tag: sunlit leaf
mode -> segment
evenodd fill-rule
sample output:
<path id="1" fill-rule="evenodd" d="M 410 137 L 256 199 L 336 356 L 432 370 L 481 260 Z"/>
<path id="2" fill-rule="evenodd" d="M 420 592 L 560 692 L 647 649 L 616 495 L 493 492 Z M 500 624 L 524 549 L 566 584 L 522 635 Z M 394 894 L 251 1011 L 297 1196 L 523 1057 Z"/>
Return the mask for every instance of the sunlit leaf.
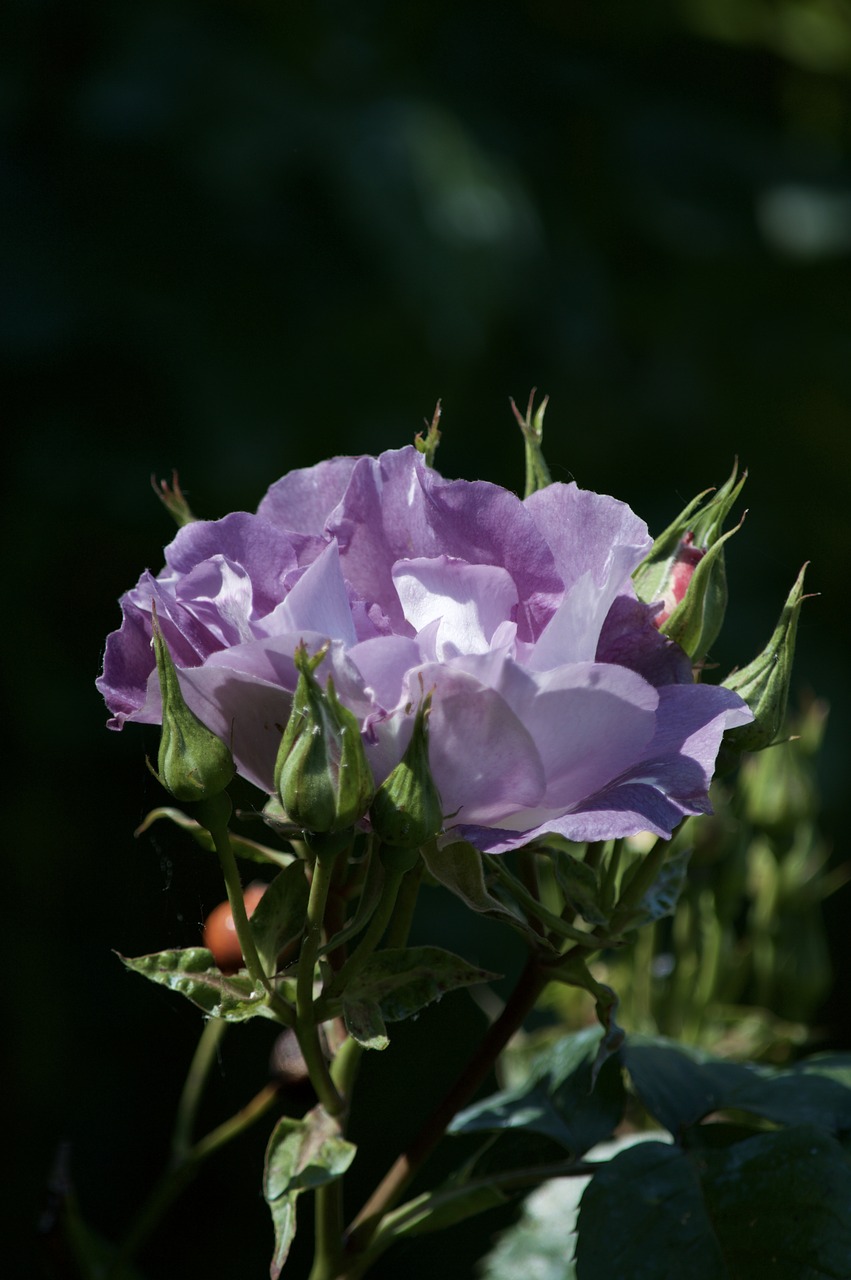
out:
<path id="1" fill-rule="evenodd" d="M 301 936 L 306 920 L 309 889 L 302 862 L 296 860 L 278 874 L 268 887 L 256 907 L 251 917 L 251 926 L 261 961 L 267 973 L 274 973 L 278 956 L 285 946 Z"/>
<path id="2" fill-rule="evenodd" d="M 356 1152 L 355 1146 L 342 1137 L 339 1123 L 318 1105 L 301 1119 L 283 1116 L 274 1129 L 267 1147 L 264 1174 L 264 1196 L 271 1210 L 275 1232 L 275 1246 L 270 1269 L 271 1280 L 277 1280 L 287 1258 L 296 1230 L 296 1199 L 303 1191 L 316 1189 L 340 1178 L 350 1165 Z"/>
<path id="3" fill-rule="evenodd" d="M 204 948 L 175 949 L 135 958 L 119 957 L 127 968 L 186 997 L 210 1016 L 238 1022 L 259 1016 L 275 1019 L 266 1002 L 262 988 L 256 988 L 245 972 L 226 976 L 221 973 L 210 951 Z"/>
<path id="4" fill-rule="evenodd" d="M 456 955 L 436 947 L 417 947 L 401 949 L 388 949 L 375 953 L 354 977 L 346 990 L 346 999 L 357 1001 L 367 1000 L 379 1004 L 383 1018 L 389 1021 L 404 1020 L 450 991 L 490 981 L 500 976 L 472 965 Z"/>

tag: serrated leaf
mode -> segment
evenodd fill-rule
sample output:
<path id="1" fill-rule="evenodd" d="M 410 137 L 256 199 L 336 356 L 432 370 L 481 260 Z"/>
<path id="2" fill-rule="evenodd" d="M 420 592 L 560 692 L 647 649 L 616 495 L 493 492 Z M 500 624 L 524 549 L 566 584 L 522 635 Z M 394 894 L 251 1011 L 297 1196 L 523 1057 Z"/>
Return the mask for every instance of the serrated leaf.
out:
<path id="1" fill-rule="evenodd" d="M 375 952 L 350 982 L 345 994 L 346 1001 L 371 1001 L 379 1005 L 383 1017 L 388 1021 L 402 1021 L 450 991 L 491 981 L 501 976 L 472 965 L 458 956 L 436 947 L 399 948 Z"/>
<path id="2" fill-rule="evenodd" d="M 538 1280 L 576 1280 L 575 1266 L 571 1260 L 575 1245 L 575 1228 L 580 1195 L 587 1179 L 561 1178 L 544 1184 L 525 1199 L 522 1216 L 516 1224 L 500 1235 L 494 1248 L 480 1264 L 481 1280 L 515 1280 L 524 1276 Z"/>
<path id="3" fill-rule="evenodd" d="M 673 915 L 686 884 L 689 862 L 693 851 L 691 847 L 686 846 L 674 851 L 665 861 L 655 881 L 640 900 L 629 920 L 628 929 L 634 929 Z"/>
<path id="4" fill-rule="evenodd" d="M 356 1147 L 342 1137 L 340 1126 L 320 1105 L 301 1118 L 283 1117 L 273 1130 L 266 1152 L 263 1186 L 265 1198 L 271 1210 L 275 1234 L 275 1246 L 270 1269 L 271 1280 L 277 1280 L 287 1258 L 296 1230 L 296 1201 L 299 1194 L 333 1182 L 344 1174 L 353 1160 Z"/>
<path id="5" fill-rule="evenodd" d="M 488 890 L 485 878 L 481 853 L 465 842 L 457 842 L 440 849 L 431 846 L 423 849 L 423 859 L 430 874 L 476 912 L 508 925 L 532 942 L 539 951 L 545 944 L 540 934 L 530 928 L 524 919 L 506 906 Z"/>
<path id="6" fill-rule="evenodd" d="M 276 876 L 259 901 L 251 917 L 251 925 L 260 958 L 266 973 L 271 974 L 275 972 L 278 956 L 285 946 L 301 936 L 306 920 L 309 889 L 301 861 L 295 861 Z"/>
<path id="7" fill-rule="evenodd" d="M 202 848 L 209 852 L 215 852 L 215 846 L 209 830 L 180 810 L 172 807 L 164 806 L 150 811 L 134 833 L 137 837 L 147 831 L 156 821 L 167 820 L 187 831 Z M 247 860 L 280 867 L 286 867 L 297 860 L 294 854 L 273 849 L 230 831 L 229 835 L 233 852 L 237 857 Z"/>
<path id="8" fill-rule="evenodd" d="M 698 1050 L 658 1039 L 629 1037 L 622 1054 L 635 1089 L 645 1108 L 674 1136 L 716 1111 L 727 1110 L 746 1112 L 783 1125 L 814 1124 L 839 1137 L 851 1132 L 851 1087 L 835 1075 L 840 1070 L 842 1055 L 831 1055 L 831 1073 L 823 1073 L 804 1062 L 789 1070 L 720 1061 Z M 845 1056 L 846 1071 L 850 1060 Z"/>
<path id="9" fill-rule="evenodd" d="M 390 1044 L 379 1005 L 375 1001 L 350 999 L 344 995 L 343 1002 L 343 1015 L 347 1031 L 364 1049 L 383 1050 Z"/>
<path id="10" fill-rule="evenodd" d="M 238 1022 L 258 1016 L 276 1019 L 266 1003 L 263 990 L 255 987 L 248 975 L 243 972 L 226 976 L 221 973 L 210 951 L 204 948 L 175 949 L 135 958 L 119 957 L 127 968 L 168 989 L 179 992 L 210 1016 Z"/>
<path id="11" fill-rule="evenodd" d="M 556 847 L 544 847 L 543 851 L 551 858 L 557 882 L 570 903 L 588 923 L 594 925 L 607 924 L 610 914 L 604 911 L 600 903 L 600 884 L 596 871 L 571 853 Z"/>
<path id="12" fill-rule="evenodd" d="M 558 1143 L 576 1157 L 610 1136 L 622 1118 L 625 1101 L 625 1092 L 618 1062 L 612 1058 L 604 1064 L 594 1084 L 594 1073 L 604 1032 L 595 1026 L 563 1038 L 545 1049 L 532 1063 L 529 1077 L 521 1086 L 498 1093 L 460 1112 L 449 1127 L 452 1133 L 517 1130 L 536 1133 Z"/>
<path id="13" fill-rule="evenodd" d="M 581 1199 L 576 1259 L 578 1280 L 667 1280 L 687 1276 L 691 1280 L 751 1280 L 762 1275 L 777 1280 L 836 1280 L 847 1275 L 851 1246 L 851 1169 L 837 1141 L 809 1125 L 754 1136 L 714 1151 L 687 1152 L 661 1143 L 644 1142 L 618 1155 L 596 1173 Z"/>

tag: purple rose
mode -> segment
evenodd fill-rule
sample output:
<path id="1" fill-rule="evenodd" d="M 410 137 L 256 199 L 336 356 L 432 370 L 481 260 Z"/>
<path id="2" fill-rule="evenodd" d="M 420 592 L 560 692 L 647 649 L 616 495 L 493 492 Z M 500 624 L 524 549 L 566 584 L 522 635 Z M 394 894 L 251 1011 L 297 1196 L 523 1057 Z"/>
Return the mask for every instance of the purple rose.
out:
<path id="1" fill-rule="evenodd" d="M 333 673 L 339 696 L 359 721 L 377 785 L 404 753 L 422 691 L 433 690 L 429 758 L 445 814 L 447 839 L 465 838 L 484 851 L 501 852 L 550 831 L 581 841 L 651 831 L 667 836 L 684 815 L 708 811 L 707 791 L 722 733 L 752 719 L 740 697 L 723 688 L 693 683 L 688 658 L 653 626 L 654 608 L 637 602 L 629 576 L 651 546 L 646 527 L 623 502 L 557 483 L 524 500 L 490 483 L 444 480 L 411 447 L 372 457 L 339 458 L 287 475 L 271 487 L 255 515 L 240 513 L 183 527 L 166 550 L 166 567 L 156 578 L 147 572 L 122 600 L 123 626 L 108 638 L 100 687 L 118 729 L 127 721 L 160 722 L 160 697 L 150 639 L 153 600 L 188 704 L 205 724 L 230 744 L 239 772 L 267 792 L 296 681 L 293 652 L 302 638 L 312 652 L 331 641 L 320 675 Z"/>

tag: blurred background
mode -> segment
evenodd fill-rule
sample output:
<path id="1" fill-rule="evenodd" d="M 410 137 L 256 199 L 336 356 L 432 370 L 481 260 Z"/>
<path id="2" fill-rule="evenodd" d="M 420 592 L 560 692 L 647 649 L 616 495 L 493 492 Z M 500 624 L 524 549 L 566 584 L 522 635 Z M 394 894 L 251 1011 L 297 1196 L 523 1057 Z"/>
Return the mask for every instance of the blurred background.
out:
<path id="1" fill-rule="evenodd" d="M 715 657 L 723 674 L 764 645 L 802 561 L 812 561 L 800 630 L 795 697 L 824 696 L 832 706 L 820 768 L 826 838 L 843 861 L 851 702 L 846 656 L 851 436 L 851 5 L 845 0 L 540 0 L 520 6 L 478 0 L 289 4 L 273 0 L 12 1 L 0 13 L 0 346 L 6 450 L 8 702 L 4 890 L 8 1133 L 15 1144 L 13 1222 L 30 1236 L 61 1143 L 84 1216 L 114 1239 L 163 1162 L 173 1107 L 201 1022 L 192 1009 L 124 972 L 111 949 L 133 954 L 197 942 L 200 920 L 221 896 L 216 866 L 177 834 L 131 835 L 161 794 L 143 765 L 152 743 L 140 730 L 111 735 L 94 685 L 105 635 L 120 622 L 116 600 L 146 565 L 157 571 L 174 529 L 149 484 L 176 471 L 199 517 L 254 508 L 274 478 L 333 453 L 376 452 L 408 442 L 442 398 L 444 436 L 437 462 L 444 473 L 522 487 L 522 444 L 507 399 L 524 404 L 533 385 L 550 396 L 545 450 L 554 476 L 626 499 L 657 533 L 695 493 L 725 480 L 736 456 L 749 470 L 746 523 L 727 553 L 732 605 Z M 257 1181 L 264 1135 L 257 1133 L 212 1166 L 148 1256 L 150 1276 L 264 1275 L 272 1239 Z M 826 904 L 835 986 L 817 1018 L 823 1045 L 851 1050 L 847 892 Z M 257 1087 L 256 1056 L 268 1053 L 268 1028 L 249 1027 L 225 1047 L 210 1106 L 215 1117 Z M 457 1231 L 439 1255 L 429 1239 L 384 1274 L 468 1276 L 482 1247 Z M 364 1116 L 414 1071 L 417 1028 L 405 1029 L 364 1086 Z M 466 996 L 445 1002 L 430 1034 L 443 1038 L 447 1078 L 471 1034 Z M 479 963 L 501 967 L 489 934 L 471 944 Z M 440 1092 L 443 1080 L 415 1079 L 417 1091 Z"/>

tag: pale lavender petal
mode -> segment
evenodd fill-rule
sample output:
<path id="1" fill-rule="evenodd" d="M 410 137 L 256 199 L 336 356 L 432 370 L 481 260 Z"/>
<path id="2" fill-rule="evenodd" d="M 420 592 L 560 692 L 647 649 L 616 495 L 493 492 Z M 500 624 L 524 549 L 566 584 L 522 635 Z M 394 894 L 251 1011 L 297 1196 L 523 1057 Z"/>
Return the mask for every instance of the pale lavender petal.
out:
<path id="1" fill-rule="evenodd" d="M 268 634 L 297 632 L 301 629 L 307 629 L 341 641 L 348 646 L 357 642 L 349 597 L 341 571 L 339 553 L 336 542 L 331 542 L 320 556 L 305 570 L 285 599 L 277 607 L 267 620 Z"/>
<path id="2" fill-rule="evenodd" d="M 283 581 L 287 572 L 296 567 L 297 561 L 292 541 L 286 534 L 266 521 L 247 513 L 237 512 L 213 522 L 195 521 L 181 528 L 165 553 L 167 569 L 159 576 L 165 585 L 177 580 L 204 561 L 214 556 L 224 556 L 232 563 L 244 566 L 251 578 L 256 616 L 261 617 L 270 612 L 280 600 Z"/>
<path id="3" fill-rule="evenodd" d="M 183 577 L 179 585 L 180 603 L 206 628 L 209 635 L 222 647 L 245 642 L 253 637 L 251 622 L 253 611 L 253 583 L 246 569 L 222 556 L 213 556 L 195 567 Z"/>
<path id="4" fill-rule="evenodd" d="M 426 692 L 433 691 L 429 741 L 429 763 L 440 794 L 444 815 L 458 814 L 457 821 L 488 823 L 501 813 L 536 804 L 544 793 L 545 772 L 533 738 L 500 695 L 466 674 L 441 665 L 427 666 L 421 672 Z M 417 689 L 408 690 L 415 704 Z"/>
<path id="5" fill-rule="evenodd" d="M 613 498 L 578 488 L 575 483 L 565 484 L 555 483 L 527 497 L 525 504 L 551 551 L 566 590 L 570 589 L 585 573 L 590 573 L 601 594 L 611 602 L 649 550 L 652 543 L 646 524 L 625 504 Z"/>
<path id="6" fill-rule="evenodd" d="M 549 549 L 517 496 L 486 482 L 447 481 L 425 466 L 421 455 L 411 447 L 373 459 L 360 459 L 345 496 L 328 527 L 340 543 L 345 576 L 365 598 L 378 601 L 396 628 L 404 632 L 404 619 L 392 582 L 393 565 L 402 558 L 432 558 L 442 554 L 471 563 L 502 566 L 514 580 L 520 601 L 517 622 L 523 638 L 536 636 L 561 599 L 561 587 Z"/>
<path id="7" fill-rule="evenodd" d="M 110 634 L 106 642 L 102 674 L 96 679 L 96 685 L 113 714 L 107 723 L 109 728 L 120 729 L 128 717 L 138 710 L 144 700 L 144 689 L 148 674 L 155 664 L 151 644 L 149 617 L 127 594 L 122 599 L 123 616 L 120 629 Z"/>
<path id="8" fill-rule="evenodd" d="M 354 457 L 335 457 L 313 467 L 290 472 L 272 485 L 258 507 L 258 514 L 280 529 L 319 535 L 324 534 L 326 521 L 343 496 L 358 459 Z"/>
<path id="9" fill-rule="evenodd" d="M 667 839 L 684 816 L 709 812 L 708 788 L 721 737 L 726 729 L 749 721 L 751 714 L 729 690 L 713 686 L 670 685 L 660 689 L 655 733 L 636 762 L 605 788 L 585 798 L 566 813 L 544 815 L 531 809 L 485 831 L 460 824 L 454 834 L 489 852 L 504 852 L 550 833 L 578 841 L 616 838 L 646 830 Z"/>
<path id="10" fill-rule="evenodd" d="M 365 687 L 377 707 L 388 711 L 395 708 L 402 702 L 405 688 L 405 678 L 408 672 L 422 663 L 422 655 L 417 641 L 413 638 L 391 635 L 365 640 L 349 650 L 349 658 L 359 671 Z"/>
<path id="11" fill-rule="evenodd" d="M 398 562 L 393 569 L 393 580 L 407 621 L 417 633 L 436 620 L 440 625 L 434 642 L 438 661 L 464 654 L 487 652 L 494 632 L 499 625 L 510 618 L 518 603 L 516 587 L 507 571 L 497 566 L 476 565 L 442 556 L 432 559 L 415 559 Z"/>

